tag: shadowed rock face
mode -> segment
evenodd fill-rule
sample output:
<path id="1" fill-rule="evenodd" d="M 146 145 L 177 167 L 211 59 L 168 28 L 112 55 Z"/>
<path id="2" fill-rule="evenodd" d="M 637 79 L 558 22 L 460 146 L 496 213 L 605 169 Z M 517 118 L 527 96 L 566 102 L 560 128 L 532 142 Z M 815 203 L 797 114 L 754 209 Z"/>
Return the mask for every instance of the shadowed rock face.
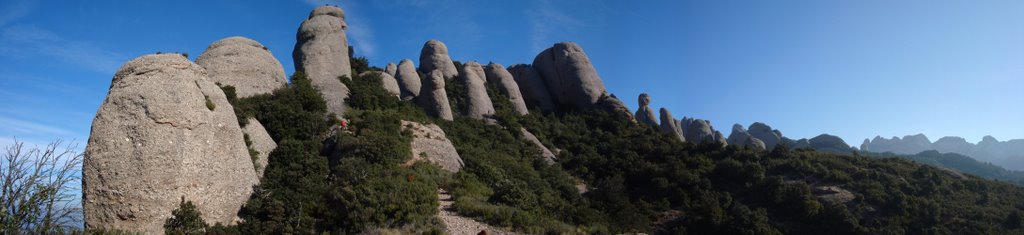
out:
<path id="1" fill-rule="evenodd" d="M 423 108 L 424 108 L 427 114 L 449 121 L 453 120 L 453 116 L 449 101 L 445 89 L 445 80 L 442 72 L 436 70 L 427 74 L 426 78 L 422 87 L 420 94 L 416 99 L 417 103 Z"/>
<path id="2" fill-rule="evenodd" d="M 250 39 L 236 36 L 222 39 L 212 44 L 196 59 L 196 63 L 205 68 L 212 82 L 235 87 L 237 97 L 244 98 L 259 94 L 270 93 L 274 90 L 285 86 L 287 82 L 282 65 L 276 59 L 262 44 Z"/>
<path id="3" fill-rule="evenodd" d="M 521 127 L 521 132 L 524 138 L 532 143 L 536 146 L 541 150 L 540 156 L 544 158 L 545 162 L 550 165 L 555 163 L 556 157 L 552 151 L 548 148 L 533 134 L 526 129 Z"/>
<path id="4" fill-rule="evenodd" d="M 327 104 L 327 110 L 340 116 L 344 114 L 344 99 L 348 97 L 349 89 L 339 81 L 339 77 L 352 77 L 349 56 L 349 50 L 345 31 L 347 27 L 344 17 L 344 13 L 340 8 L 332 6 L 322 6 L 314 9 L 306 20 L 302 22 L 297 34 L 297 40 L 293 54 L 296 70 L 305 73 L 310 79 L 312 83 L 320 92 Z"/>
<path id="5" fill-rule="evenodd" d="M 436 40 L 429 40 L 424 45 L 421 51 L 419 71 L 425 74 L 435 70 L 439 70 L 444 78 L 450 78 L 458 76 L 459 72 L 452 61 L 448 53 L 448 49 L 443 42 Z"/>
<path id="6" fill-rule="evenodd" d="M 759 139 L 763 141 L 768 149 L 773 149 L 777 144 L 781 143 L 782 137 L 780 131 L 774 130 L 769 126 L 760 122 L 756 122 L 751 124 L 747 132 L 754 137 Z"/>
<path id="7" fill-rule="evenodd" d="M 486 74 L 487 82 L 490 83 L 495 84 L 499 91 L 508 98 L 512 105 L 513 110 L 520 115 L 525 115 L 529 113 L 526 105 L 519 88 L 512 75 L 507 71 L 503 65 L 494 63 L 490 63 L 484 69 Z"/>
<path id="8" fill-rule="evenodd" d="M 459 71 L 460 74 L 459 79 L 465 86 L 467 94 L 466 99 L 467 103 L 465 112 L 467 116 L 476 119 L 481 119 L 487 116 L 492 116 L 495 112 L 493 105 L 487 93 L 485 82 L 485 73 L 481 65 L 473 60 L 463 65 L 462 70 Z"/>
<path id="9" fill-rule="evenodd" d="M 256 162 L 258 164 L 254 164 L 258 177 L 262 178 L 264 172 L 269 162 L 269 154 L 278 146 L 261 123 L 257 119 L 250 117 L 247 121 L 247 125 L 242 127 L 242 132 L 249 137 L 249 141 L 251 142 L 250 148 L 258 152 Z"/>
<path id="10" fill-rule="evenodd" d="M 205 69 L 178 54 L 144 55 L 127 63 L 114 76 L 110 89 L 93 122 L 83 164 L 83 206 L 86 229 L 110 228 L 153 234 L 163 233 L 163 223 L 182 198 L 193 201 L 207 223 L 235 224 L 237 211 L 245 203 L 258 179 L 233 110 L 221 89 L 208 79 Z"/>
<path id="11" fill-rule="evenodd" d="M 398 83 L 400 90 L 400 98 L 407 101 L 412 100 L 419 96 L 422 89 L 421 80 L 411 60 L 407 59 L 403 59 L 397 67 L 397 74 L 395 77 Z"/>
<path id="12" fill-rule="evenodd" d="M 664 108 L 660 108 L 659 112 L 660 112 L 661 125 L 660 128 L 663 133 L 671 134 L 677 136 L 680 140 L 685 142 L 687 140 L 679 130 L 678 124 L 675 120 L 670 111 Z"/>
<path id="13" fill-rule="evenodd" d="M 579 108 L 588 108 L 598 102 L 601 97 L 608 94 L 603 83 L 583 49 L 573 42 L 561 42 L 543 51 L 535 57 L 533 64 L 545 82 L 551 96 L 556 103 Z"/>
<path id="14" fill-rule="evenodd" d="M 650 102 L 650 96 L 646 93 L 641 93 L 638 98 L 638 105 L 639 107 L 636 112 L 635 116 L 638 122 L 644 124 L 656 127 L 659 126 L 658 122 L 653 111 L 649 106 Z"/>
<path id="15" fill-rule="evenodd" d="M 555 111 L 555 106 L 546 85 L 538 72 L 531 65 L 517 64 L 509 67 L 508 71 L 512 74 L 514 79 L 519 87 L 524 99 L 524 100 L 528 107 L 537 107 L 544 112 L 550 112 Z"/>
<path id="16" fill-rule="evenodd" d="M 732 131 L 727 140 L 728 144 L 732 145 L 741 146 L 763 150 L 767 148 L 763 141 L 754 137 L 747 132 L 742 125 L 738 124 L 733 124 Z"/>

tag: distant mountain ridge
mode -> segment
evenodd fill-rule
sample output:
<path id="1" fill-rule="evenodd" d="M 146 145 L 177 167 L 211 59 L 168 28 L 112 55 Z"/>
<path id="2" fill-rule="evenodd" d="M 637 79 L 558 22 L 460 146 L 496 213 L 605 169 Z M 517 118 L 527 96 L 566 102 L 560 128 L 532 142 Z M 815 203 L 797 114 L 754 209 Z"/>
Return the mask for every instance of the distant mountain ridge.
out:
<path id="1" fill-rule="evenodd" d="M 1016 139 L 1005 141 L 1000 141 L 991 136 L 986 136 L 978 143 L 971 143 L 960 137 L 951 136 L 943 137 L 932 143 L 925 134 L 906 135 L 902 138 L 898 137 L 886 138 L 877 136 L 872 139 L 865 139 L 860 147 L 861 151 L 882 153 L 889 152 L 897 154 L 915 154 L 929 150 L 933 150 L 943 153 L 955 153 L 971 157 L 979 161 L 991 163 L 1012 170 L 1024 170 L 1024 139 Z"/>

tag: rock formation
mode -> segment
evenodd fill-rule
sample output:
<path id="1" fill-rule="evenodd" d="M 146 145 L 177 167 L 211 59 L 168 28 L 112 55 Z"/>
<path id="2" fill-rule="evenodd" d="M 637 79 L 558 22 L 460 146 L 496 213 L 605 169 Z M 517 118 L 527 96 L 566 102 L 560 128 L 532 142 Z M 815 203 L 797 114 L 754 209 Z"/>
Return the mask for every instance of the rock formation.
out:
<path id="1" fill-rule="evenodd" d="M 658 122 L 653 111 L 649 106 L 650 102 L 650 96 L 646 93 L 641 93 L 638 98 L 638 108 L 635 114 L 636 119 L 640 123 L 655 127 L 659 126 Z"/>
<path id="2" fill-rule="evenodd" d="M 393 77 L 395 77 L 397 73 L 397 65 L 396 65 L 393 63 L 388 63 L 385 68 L 384 73 L 386 73 L 392 76 Z"/>
<path id="3" fill-rule="evenodd" d="M 114 75 L 110 89 L 93 122 L 83 164 L 83 206 L 86 229 L 109 228 L 153 234 L 162 233 L 164 221 L 178 205 L 182 197 L 195 203 L 207 223 L 234 224 L 237 220 L 236 213 L 246 201 L 258 179 L 233 110 L 221 89 L 208 79 L 205 69 L 178 54 L 144 55 L 130 61 Z"/>
<path id="4" fill-rule="evenodd" d="M 212 44 L 196 59 L 196 63 L 205 68 L 211 81 L 227 86 L 234 86 L 237 97 L 244 98 L 259 94 L 270 93 L 276 89 L 284 87 L 287 83 L 286 77 L 282 66 L 266 47 L 251 39 L 236 36 L 222 39 Z"/>
<path id="5" fill-rule="evenodd" d="M 475 119 L 482 119 L 486 116 L 491 116 L 495 114 L 495 110 L 488 94 L 486 86 L 485 73 L 482 66 L 478 63 L 474 61 L 470 61 L 463 65 L 459 73 L 459 79 L 463 84 L 466 90 L 466 96 L 465 115 Z"/>
<path id="6" fill-rule="evenodd" d="M 397 74 L 395 77 L 398 83 L 400 90 L 400 98 L 407 101 L 412 100 L 420 95 L 422 88 L 421 80 L 412 61 L 408 59 L 403 59 L 399 64 L 397 68 Z"/>
<path id="7" fill-rule="evenodd" d="M 674 135 L 678 137 L 678 139 L 685 142 L 687 139 L 684 137 L 676 123 L 674 118 L 670 111 L 665 108 L 660 108 L 659 113 L 660 111 L 660 117 L 661 123 L 660 128 L 663 133 Z"/>
<path id="8" fill-rule="evenodd" d="M 588 108 L 598 102 L 601 97 L 607 95 L 604 84 L 584 51 L 575 42 L 561 42 L 543 51 L 534 58 L 533 67 L 538 71 L 547 86 L 549 93 L 557 104 L 565 105 L 577 108 Z"/>
<path id="9" fill-rule="evenodd" d="M 442 72 L 439 70 L 435 70 L 427 74 L 425 82 L 422 87 L 420 94 L 416 99 L 416 101 L 420 106 L 424 108 L 427 114 L 449 121 L 453 120 L 453 116 L 452 112 L 445 88 L 445 79 Z"/>
<path id="10" fill-rule="evenodd" d="M 763 141 L 754 137 L 747 132 L 742 125 L 738 124 L 733 124 L 732 131 L 727 139 L 727 143 L 731 145 L 742 146 L 749 148 L 753 148 L 763 150 L 767 148 Z"/>
<path id="11" fill-rule="evenodd" d="M 522 96 L 520 89 L 513 77 L 501 64 L 489 63 L 484 70 L 486 74 L 487 82 L 490 83 L 495 84 L 498 90 L 509 99 L 515 112 L 520 115 L 525 115 L 529 113 L 529 111 Z"/>
<path id="12" fill-rule="evenodd" d="M 777 144 L 781 143 L 782 139 L 781 131 L 774 130 L 769 126 L 763 123 L 759 122 L 755 122 L 749 126 L 747 132 L 754 137 L 759 139 L 763 141 L 767 149 L 773 149 Z"/>
<path id="13" fill-rule="evenodd" d="M 420 123 L 402 120 L 401 123 L 403 130 L 408 130 L 412 132 L 412 137 L 411 146 L 412 158 L 405 165 L 410 165 L 418 161 L 424 160 L 439 165 L 442 169 L 453 173 L 460 171 L 464 164 L 457 151 L 442 129 L 438 126 L 434 124 L 429 124 L 425 125 Z"/>
<path id="14" fill-rule="evenodd" d="M 550 112 L 555 111 L 555 106 L 546 85 L 538 72 L 531 65 L 517 64 L 509 67 L 508 71 L 512 74 L 514 79 L 519 87 L 527 107 L 536 107 L 545 112 Z"/>
<path id="15" fill-rule="evenodd" d="M 536 146 L 541 150 L 540 156 L 544 158 L 547 163 L 551 164 L 555 164 L 556 157 L 552 151 L 545 146 L 543 144 L 536 136 L 524 128 L 521 127 L 521 131 L 525 139 L 532 143 Z"/>
<path id="16" fill-rule="evenodd" d="M 429 40 L 424 45 L 421 51 L 419 63 L 420 61 L 419 71 L 425 74 L 435 70 L 441 71 L 444 78 L 452 78 L 458 76 L 459 72 L 448 54 L 448 49 L 445 44 L 437 40 Z"/>
<path id="17" fill-rule="evenodd" d="M 327 104 L 327 111 L 339 115 L 343 115 L 345 110 L 344 101 L 348 96 L 350 90 L 340 82 L 339 77 L 352 77 L 349 58 L 349 49 L 345 31 L 347 27 L 345 20 L 344 12 L 339 8 L 334 6 L 320 6 L 313 10 L 306 20 L 302 22 L 297 34 L 297 40 L 293 54 L 295 69 L 306 74 L 314 85 L 320 92 Z"/>
<path id="18" fill-rule="evenodd" d="M 388 93 L 392 94 L 397 97 L 400 97 L 401 91 L 398 83 L 395 78 L 388 74 L 388 73 L 376 71 L 367 71 L 360 74 L 360 77 L 373 76 L 381 81 L 383 87 Z"/>
<path id="19" fill-rule="evenodd" d="M 269 154 L 278 146 L 260 122 L 254 118 L 250 117 L 247 121 L 246 125 L 242 127 L 242 132 L 247 138 L 246 142 L 249 148 L 256 151 L 256 157 L 254 165 L 258 177 L 262 177 L 265 169 L 269 162 Z"/>
<path id="20" fill-rule="evenodd" d="M 606 111 L 612 113 L 616 113 L 627 119 L 628 121 L 636 123 L 636 121 L 629 109 L 624 103 L 612 94 L 610 95 L 606 95 L 601 97 L 595 105 L 595 107 Z"/>
<path id="21" fill-rule="evenodd" d="M 826 134 L 822 134 L 810 139 L 808 142 L 811 148 L 822 151 L 836 152 L 841 153 L 848 153 L 853 150 L 844 140 L 837 136 Z"/>
<path id="22" fill-rule="evenodd" d="M 714 130 L 712 130 L 711 126 L 706 120 L 700 119 L 693 119 L 685 128 L 685 139 L 691 142 L 697 143 L 708 142 L 717 142 L 716 136 Z"/>

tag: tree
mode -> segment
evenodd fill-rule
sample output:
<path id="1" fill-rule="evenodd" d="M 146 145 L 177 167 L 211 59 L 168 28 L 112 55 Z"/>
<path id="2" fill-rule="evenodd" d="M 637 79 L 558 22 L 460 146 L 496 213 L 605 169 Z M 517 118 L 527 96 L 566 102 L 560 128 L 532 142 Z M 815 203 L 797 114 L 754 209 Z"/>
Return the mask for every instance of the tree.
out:
<path id="1" fill-rule="evenodd" d="M 41 149 L 37 146 L 25 149 L 24 143 L 15 139 L 14 143 L 6 147 L 6 153 L 0 161 L 0 234 L 46 234 L 70 232 L 78 229 L 82 211 L 76 191 L 78 190 L 74 182 L 80 182 L 81 166 L 83 155 L 74 151 L 78 145 L 64 144 L 62 140 L 55 140 Z"/>
<path id="2" fill-rule="evenodd" d="M 197 211 L 195 205 L 190 201 L 185 201 L 184 195 L 179 205 L 179 208 L 172 211 L 172 217 L 167 219 L 164 224 L 165 234 L 183 235 L 188 234 L 204 234 L 208 226 L 205 221 L 201 217 L 201 212 Z"/>

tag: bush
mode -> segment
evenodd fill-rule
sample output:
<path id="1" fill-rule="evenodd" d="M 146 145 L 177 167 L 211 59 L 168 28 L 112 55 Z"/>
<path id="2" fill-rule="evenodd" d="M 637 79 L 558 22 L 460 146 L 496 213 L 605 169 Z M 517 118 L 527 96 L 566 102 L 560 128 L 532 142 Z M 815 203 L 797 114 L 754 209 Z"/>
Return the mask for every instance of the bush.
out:
<path id="1" fill-rule="evenodd" d="M 172 217 L 167 219 L 164 224 L 165 234 L 184 235 L 204 234 L 206 229 L 208 226 L 206 222 L 201 218 L 201 212 L 197 211 L 195 205 L 190 201 L 185 201 L 185 197 L 182 197 L 179 208 L 172 211 Z"/>

